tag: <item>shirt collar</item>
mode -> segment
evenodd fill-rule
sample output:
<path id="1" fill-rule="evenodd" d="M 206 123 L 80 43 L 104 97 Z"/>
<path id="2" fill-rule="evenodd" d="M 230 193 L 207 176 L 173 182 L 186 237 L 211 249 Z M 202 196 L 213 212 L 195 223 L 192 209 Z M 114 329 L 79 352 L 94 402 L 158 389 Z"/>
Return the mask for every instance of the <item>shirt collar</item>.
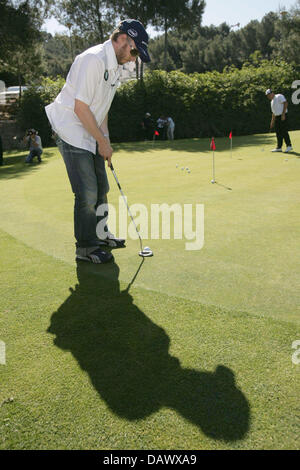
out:
<path id="1" fill-rule="evenodd" d="M 114 48 L 111 39 L 110 39 L 106 41 L 105 41 L 104 45 L 107 58 L 107 65 L 108 69 L 118 69 L 119 64 L 118 64 Z"/>

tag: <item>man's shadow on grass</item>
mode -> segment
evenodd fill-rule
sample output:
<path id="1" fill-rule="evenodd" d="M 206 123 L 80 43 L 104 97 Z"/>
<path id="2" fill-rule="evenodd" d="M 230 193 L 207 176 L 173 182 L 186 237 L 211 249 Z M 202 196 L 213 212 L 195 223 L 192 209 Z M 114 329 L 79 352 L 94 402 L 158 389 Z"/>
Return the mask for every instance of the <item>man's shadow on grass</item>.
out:
<path id="1" fill-rule="evenodd" d="M 128 288 L 124 291 L 120 291 L 118 279 L 119 269 L 115 262 L 105 266 L 90 265 L 80 261 L 77 268 L 78 284 L 66 300 L 52 316 L 48 332 L 55 335 L 54 344 L 60 348 L 71 352 L 83 370 L 87 372 L 94 387 L 102 398 L 116 415 L 131 421 L 145 418 L 165 407 L 173 409 L 184 418 L 200 428 L 208 437 L 226 441 L 235 441 L 243 438 L 249 429 L 250 409 L 247 399 L 235 384 L 234 373 L 227 367 L 220 365 L 212 372 L 183 368 L 178 359 L 169 354 L 170 340 L 164 329 L 154 323 L 134 304 Z M 105 269 L 106 278 L 98 274 Z"/>

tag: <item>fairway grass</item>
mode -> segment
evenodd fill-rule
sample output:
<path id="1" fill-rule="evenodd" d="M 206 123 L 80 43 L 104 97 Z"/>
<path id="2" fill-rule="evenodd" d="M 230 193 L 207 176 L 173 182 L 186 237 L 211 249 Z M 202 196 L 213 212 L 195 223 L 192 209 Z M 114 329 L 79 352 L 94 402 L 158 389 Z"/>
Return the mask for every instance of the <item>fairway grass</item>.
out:
<path id="1" fill-rule="evenodd" d="M 208 139 L 166 142 L 116 144 L 113 162 L 129 204 L 142 203 L 149 209 L 151 203 L 205 204 L 205 243 L 201 251 L 185 251 L 185 240 L 144 240 L 154 251 L 154 258 L 141 261 L 138 240 L 128 240 L 126 249 L 113 251 L 115 262 L 105 266 L 75 263 L 73 240 L 73 198 L 62 160 L 55 148 L 45 149 L 43 164 L 25 167 L 24 152 L 4 154 L 6 166 L 0 167 L 0 243 L 1 277 L 0 338 L 6 345 L 6 365 L 0 365 L 0 449 L 299 449 L 300 414 L 299 403 L 300 366 L 292 363 L 292 343 L 300 338 L 299 266 L 300 202 L 299 177 L 300 154 L 271 154 L 275 139 L 271 134 L 234 138 L 232 159 L 228 139 L 216 139 L 216 185 L 212 185 L 212 158 Z M 119 207 L 119 193 L 110 173 L 109 201 Z M 291 132 L 294 149 L 300 148 L 300 131 Z M 192 173 L 182 172 L 181 167 L 189 167 Z"/>

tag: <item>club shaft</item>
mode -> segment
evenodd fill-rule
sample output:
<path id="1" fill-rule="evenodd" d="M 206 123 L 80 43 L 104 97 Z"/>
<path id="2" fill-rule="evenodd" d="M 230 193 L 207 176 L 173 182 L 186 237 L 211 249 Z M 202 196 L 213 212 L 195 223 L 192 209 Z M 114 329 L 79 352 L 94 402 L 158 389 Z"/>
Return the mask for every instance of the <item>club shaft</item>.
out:
<path id="1" fill-rule="evenodd" d="M 110 167 L 116 182 L 121 194 L 128 211 L 128 213 L 134 225 L 136 231 L 138 235 L 140 241 L 141 251 L 143 251 L 142 242 L 142 240 L 136 225 L 134 219 L 132 215 L 126 198 L 123 192 L 120 184 L 114 169 L 112 163 Z"/>

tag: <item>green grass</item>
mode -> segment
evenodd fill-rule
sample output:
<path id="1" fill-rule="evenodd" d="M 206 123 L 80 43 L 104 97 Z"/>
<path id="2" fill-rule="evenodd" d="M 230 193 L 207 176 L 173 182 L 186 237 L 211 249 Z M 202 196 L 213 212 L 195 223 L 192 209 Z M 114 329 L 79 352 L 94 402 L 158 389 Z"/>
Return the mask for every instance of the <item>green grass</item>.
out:
<path id="1" fill-rule="evenodd" d="M 150 208 L 151 203 L 201 203 L 205 205 L 205 244 L 201 251 L 185 251 L 185 240 L 147 240 L 155 256 L 141 264 L 138 241 L 128 240 L 126 250 L 114 250 L 115 262 L 104 267 L 74 262 L 72 206 L 73 198 L 62 160 L 55 148 L 45 150 L 43 165 L 24 166 L 24 152 L 4 155 L 6 165 L 0 168 L 0 243 L 1 277 L 0 339 L 6 343 L 6 366 L 0 365 L 0 449 L 252 449 L 299 448 L 299 391 L 300 367 L 292 363 L 292 342 L 300 338 L 299 313 L 299 171 L 300 159 L 297 153 L 286 156 L 268 152 L 275 145 L 272 135 L 234 138 L 234 151 L 231 159 L 228 139 L 216 139 L 216 185 L 211 184 L 211 156 L 208 139 L 155 143 L 115 144 L 114 167 L 130 204 L 141 203 Z M 118 205 L 119 192 L 110 174 L 111 189 L 109 201 Z M 300 132 L 291 132 L 294 149 L 300 148 Z M 127 287 L 140 267 L 138 274 L 128 292 Z M 181 171 L 180 167 L 190 167 L 191 174 Z"/>

